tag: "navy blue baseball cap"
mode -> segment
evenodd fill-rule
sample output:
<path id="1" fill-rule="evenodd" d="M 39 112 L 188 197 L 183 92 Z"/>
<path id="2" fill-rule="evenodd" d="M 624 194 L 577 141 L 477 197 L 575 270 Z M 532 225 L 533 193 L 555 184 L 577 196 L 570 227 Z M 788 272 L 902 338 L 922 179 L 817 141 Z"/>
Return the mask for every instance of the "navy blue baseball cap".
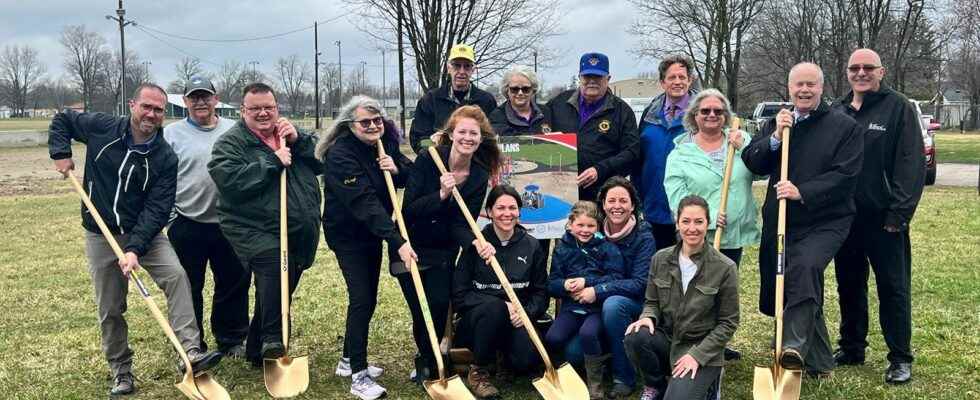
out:
<path id="1" fill-rule="evenodd" d="M 586 53 L 581 56 L 579 72 L 580 75 L 590 75 L 609 76 L 609 61 L 607 56 L 601 53 Z"/>

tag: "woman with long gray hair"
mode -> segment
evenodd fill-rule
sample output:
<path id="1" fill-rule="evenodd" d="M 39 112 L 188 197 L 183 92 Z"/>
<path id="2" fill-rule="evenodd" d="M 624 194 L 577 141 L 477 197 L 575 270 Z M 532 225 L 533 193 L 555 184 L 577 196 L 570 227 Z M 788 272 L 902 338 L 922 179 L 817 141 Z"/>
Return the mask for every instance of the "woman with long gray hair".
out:
<path id="1" fill-rule="evenodd" d="M 387 391 L 373 380 L 382 374 L 382 369 L 367 364 L 367 345 L 369 324 L 376 306 L 382 256 L 382 242 L 387 242 L 392 259 L 396 248 L 398 257 L 405 263 L 417 257 L 408 242 L 403 239 L 391 217 L 393 209 L 384 179 L 382 171 L 390 171 L 396 186 L 403 187 L 407 181 L 412 162 L 399 151 L 398 130 L 377 100 L 364 96 L 354 96 L 340 111 L 338 117 L 316 146 L 315 155 L 324 165 L 324 206 L 322 221 L 326 243 L 335 253 L 346 284 L 349 299 L 343 354 L 336 370 L 337 376 L 352 376 L 351 393 L 364 400 L 372 400 L 384 395 Z M 379 145 L 384 147 L 387 156 L 379 157 L 377 149 Z"/>

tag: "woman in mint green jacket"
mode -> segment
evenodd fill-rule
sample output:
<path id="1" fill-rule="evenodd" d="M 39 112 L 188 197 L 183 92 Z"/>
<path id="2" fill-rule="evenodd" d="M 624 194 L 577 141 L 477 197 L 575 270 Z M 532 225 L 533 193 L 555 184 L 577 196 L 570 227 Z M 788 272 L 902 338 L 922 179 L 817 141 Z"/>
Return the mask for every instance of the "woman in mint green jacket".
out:
<path id="1" fill-rule="evenodd" d="M 742 130 L 732 135 L 728 128 L 732 115 L 729 100 L 716 89 L 708 89 L 698 93 L 691 101 L 683 119 L 687 132 L 675 139 L 675 149 L 668 155 L 664 183 L 672 213 L 676 215 L 677 207 L 681 199 L 690 194 L 699 195 L 708 201 L 712 215 L 708 235 L 709 240 L 713 240 L 716 225 L 724 228 L 721 244 L 721 252 L 739 265 L 743 247 L 758 243 L 760 239 L 760 230 L 756 222 L 757 206 L 751 190 L 754 176 L 741 161 L 741 151 L 750 141 L 750 135 Z M 736 146 L 726 212 L 718 216 L 728 146 Z"/>

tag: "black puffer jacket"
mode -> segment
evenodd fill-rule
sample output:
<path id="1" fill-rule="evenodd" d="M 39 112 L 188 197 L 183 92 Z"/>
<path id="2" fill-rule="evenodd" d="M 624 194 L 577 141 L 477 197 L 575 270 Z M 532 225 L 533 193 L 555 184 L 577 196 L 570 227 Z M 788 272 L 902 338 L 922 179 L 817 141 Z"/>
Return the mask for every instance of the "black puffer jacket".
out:
<path id="1" fill-rule="evenodd" d="M 169 144 L 163 140 L 162 129 L 158 130 L 149 143 L 148 149 L 139 149 L 129 145 L 131 141 L 131 127 L 129 117 L 116 117 L 102 113 L 80 113 L 67 109 L 54 117 L 50 126 L 48 143 L 50 157 L 55 160 L 72 157 L 71 139 L 87 144 L 83 185 L 102 218 L 113 233 L 130 234 L 127 243 L 121 243 L 126 252 L 132 251 L 140 257 L 147 252 L 153 238 L 159 234 L 167 222 L 175 202 L 176 186 L 177 158 Z M 82 205 L 82 222 L 86 230 L 100 234 L 100 229 L 88 211 Z"/>
<path id="2" fill-rule="evenodd" d="M 515 232 L 506 245 L 502 245 L 491 224 L 481 230 L 485 238 L 496 250 L 496 257 L 530 319 L 535 320 L 545 313 L 549 304 L 546 291 L 547 277 L 547 254 L 540 246 L 540 242 L 519 225 L 515 228 Z M 470 246 L 462 253 L 453 276 L 453 303 L 458 312 L 463 313 L 487 301 L 495 299 L 509 300 L 496 275 L 479 255 L 474 247 Z"/>

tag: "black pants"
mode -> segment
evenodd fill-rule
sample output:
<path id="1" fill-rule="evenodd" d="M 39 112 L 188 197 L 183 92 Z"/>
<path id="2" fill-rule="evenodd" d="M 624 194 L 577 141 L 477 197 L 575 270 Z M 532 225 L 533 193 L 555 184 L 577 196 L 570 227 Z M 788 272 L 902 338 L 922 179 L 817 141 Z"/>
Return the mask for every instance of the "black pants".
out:
<path id="1" fill-rule="evenodd" d="M 883 230 L 884 216 L 879 213 L 861 211 L 855 219 L 845 243 L 834 258 L 841 316 L 839 345 L 841 350 L 854 354 L 863 354 L 868 345 L 867 338 L 869 321 L 868 310 L 868 293 L 869 263 L 875 274 L 880 310 L 879 320 L 885 342 L 889 349 L 887 358 L 891 363 L 912 362 L 911 339 L 912 322 L 911 311 L 911 253 L 909 231 L 892 233 Z"/>
<path id="2" fill-rule="evenodd" d="M 248 266 L 254 277 L 255 289 L 255 303 L 253 315 L 248 332 L 248 338 L 246 344 L 246 354 L 249 359 L 256 360 L 261 358 L 261 347 L 263 343 L 269 343 L 282 342 L 281 283 L 280 260 L 279 248 L 261 253 L 250 260 Z M 289 297 L 291 303 L 291 297 L 297 286 L 303 271 L 290 262 L 289 269 Z"/>
<path id="3" fill-rule="evenodd" d="M 658 250 L 675 245 L 677 242 L 676 226 L 673 224 L 659 224 L 651 223 L 652 231 L 655 241 L 656 249 Z"/>
<path id="4" fill-rule="evenodd" d="M 652 336 L 646 327 L 637 332 L 626 336 L 624 340 L 624 345 L 628 356 L 633 363 L 645 386 L 654 387 L 664 392 L 663 400 L 682 400 L 705 399 L 720 377 L 721 367 L 713 366 L 700 366 L 694 379 L 688 374 L 682 378 L 671 378 L 673 366 L 670 362 L 670 354 L 671 338 L 663 331 L 657 328 Z"/>
<path id="5" fill-rule="evenodd" d="M 434 266 L 421 271 L 421 278 L 427 301 L 428 309 L 430 313 L 438 341 L 441 341 L 444 335 L 451 298 L 452 276 L 452 268 L 445 266 Z M 430 367 L 430 371 L 436 371 L 436 365 L 420 305 L 410 273 L 403 273 L 396 276 L 411 314 L 412 318 L 412 330 L 417 349 L 422 358 Z"/>
<path id="6" fill-rule="evenodd" d="M 356 373 L 368 368 L 367 353 L 369 330 L 369 325 L 376 307 L 382 257 L 381 241 L 377 241 L 364 251 L 335 251 L 347 287 L 348 297 L 347 315 L 343 351 L 343 356 L 350 358 L 351 370 Z"/>
<path id="7" fill-rule="evenodd" d="M 506 303 L 501 299 L 487 301 L 462 314 L 457 329 L 456 345 L 467 347 L 473 352 L 475 364 L 482 366 L 488 366 L 496 362 L 498 352 L 503 355 L 505 363 L 514 370 L 520 372 L 527 372 L 535 370 L 542 364 L 541 358 L 534 347 L 524 327 L 516 328 L 511 324 Z"/>
<path id="8" fill-rule="evenodd" d="M 740 264 L 740 262 L 743 252 L 743 248 L 737 248 L 733 249 L 720 249 L 720 252 L 723 254 L 735 263 L 737 268 Z"/>
<path id="9" fill-rule="evenodd" d="M 214 282 L 214 290 L 210 320 L 211 331 L 220 350 L 226 350 L 233 346 L 243 344 L 246 338 L 249 323 L 248 312 L 248 293 L 250 285 L 250 273 L 243 266 L 230 244 L 221 232 L 218 223 L 210 224 L 196 222 L 179 214 L 168 229 L 168 237 L 190 282 L 194 312 L 201 335 L 201 350 L 207 349 L 203 326 L 203 290 L 206 279 L 206 266 L 210 264 Z"/>

